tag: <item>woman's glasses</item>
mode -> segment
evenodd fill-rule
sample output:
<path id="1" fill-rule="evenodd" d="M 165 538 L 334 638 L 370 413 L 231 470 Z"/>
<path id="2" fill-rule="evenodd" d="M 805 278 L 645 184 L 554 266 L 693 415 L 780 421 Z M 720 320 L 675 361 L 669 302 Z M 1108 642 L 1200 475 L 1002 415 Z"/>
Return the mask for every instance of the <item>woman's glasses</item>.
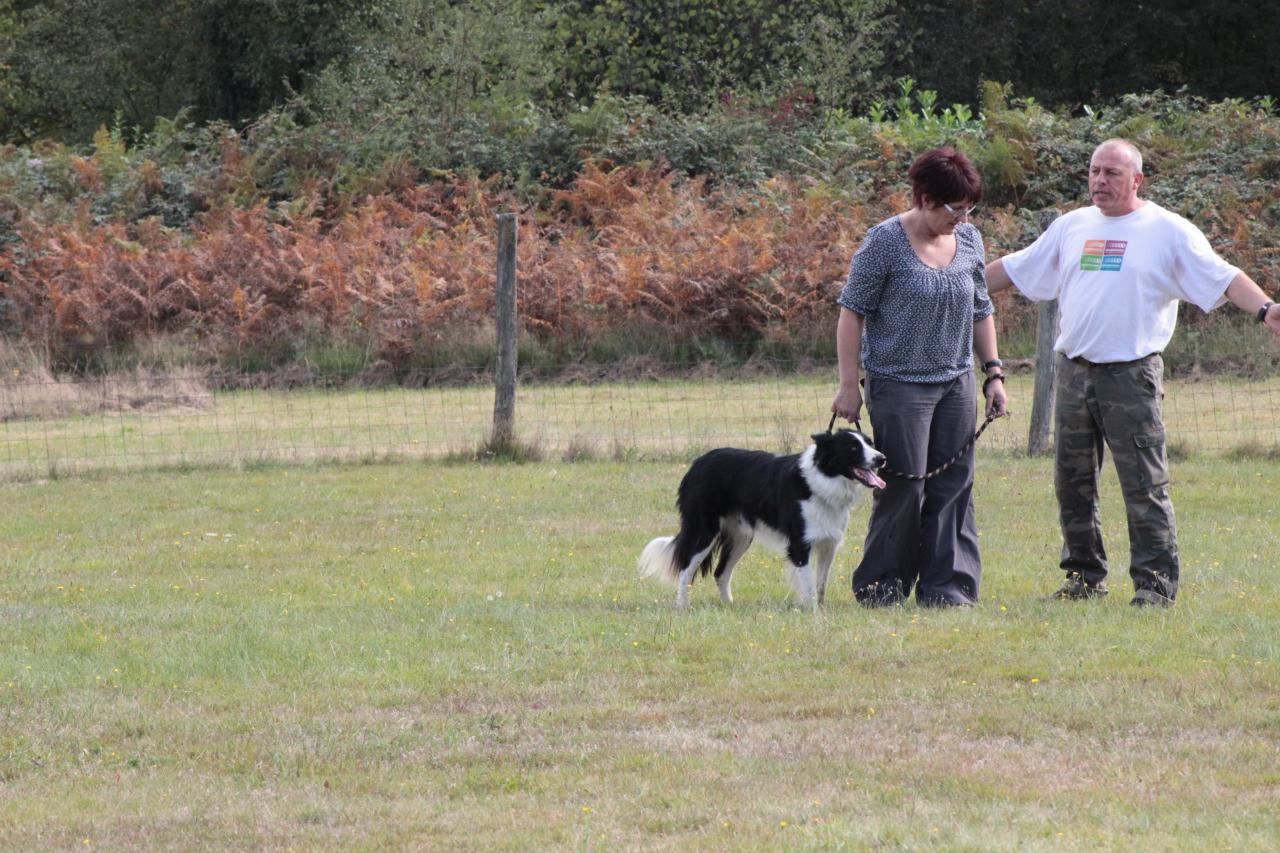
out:
<path id="1" fill-rule="evenodd" d="M 949 204 L 944 202 L 941 206 L 954 218 L 959 219 L 966 218 L 974 214 L 977 209 L 976 204 L 967 208 L 958 209 Z"/>

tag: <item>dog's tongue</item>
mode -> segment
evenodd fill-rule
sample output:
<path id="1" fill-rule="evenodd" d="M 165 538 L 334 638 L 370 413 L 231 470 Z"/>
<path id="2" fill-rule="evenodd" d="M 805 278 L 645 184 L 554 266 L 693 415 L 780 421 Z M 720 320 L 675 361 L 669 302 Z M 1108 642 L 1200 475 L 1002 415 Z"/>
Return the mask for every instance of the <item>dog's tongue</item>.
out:
<path id="1" fill-rule="evenodd" d="M 860 481 L 872 488 L 885 488 L 887 484 L 875 472 L 868 469 L 855 469 L 855 474 Z"/>

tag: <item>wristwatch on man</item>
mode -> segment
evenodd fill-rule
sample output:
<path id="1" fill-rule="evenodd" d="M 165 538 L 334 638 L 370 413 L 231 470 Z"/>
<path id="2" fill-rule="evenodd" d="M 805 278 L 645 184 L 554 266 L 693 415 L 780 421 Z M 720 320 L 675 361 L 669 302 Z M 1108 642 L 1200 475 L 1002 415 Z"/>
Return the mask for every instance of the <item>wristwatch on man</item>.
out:
<path id="1" fill-rule="evenodd" d="M 982 369 L 984 373 L 988 373 L 992 370 L 1003 366 L 1003 362 L 998 358 L 982 363 Z"/>
<path id="2" fill-rule="evenodd" d="M 1275 303 L 1272 301 L 1266 301 L 1259 309 L 1256 315 L 1256 318 L 1259 323 L 1265 322 L 1268 311 Z"/>

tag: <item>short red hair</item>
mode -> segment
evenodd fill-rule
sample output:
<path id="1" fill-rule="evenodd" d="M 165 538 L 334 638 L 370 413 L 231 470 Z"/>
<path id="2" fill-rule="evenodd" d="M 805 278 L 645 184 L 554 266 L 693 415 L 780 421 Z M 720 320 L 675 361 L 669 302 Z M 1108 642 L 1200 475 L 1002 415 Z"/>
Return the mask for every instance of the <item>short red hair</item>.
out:
<path id="1" fill-rule="evenodd" d="M 927 195 L 936 203 L 964 201 L 972 205 L 981 200 L 983 190 L 981 178 L 971 161 L 962 153 L 949 146 L 927 150 L 918 156 L 909 169 L 908 176 L 912 183 L 913 199 L 916 206 L 920 206 L 922 196 Z"/>

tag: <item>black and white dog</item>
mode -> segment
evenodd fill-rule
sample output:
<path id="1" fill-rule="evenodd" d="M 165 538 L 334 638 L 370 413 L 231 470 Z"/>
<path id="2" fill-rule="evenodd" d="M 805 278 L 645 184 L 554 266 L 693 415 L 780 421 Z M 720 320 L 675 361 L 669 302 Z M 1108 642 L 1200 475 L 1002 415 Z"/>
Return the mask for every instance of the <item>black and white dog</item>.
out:
<path id="1" fill-rule="evenodd" d="M 679 485 L 677 504 L 682 524 L 676 537 L 657 537 L 644 548 L 638 562 L 641 575 L 659 577 L 677 585 L 677 607 L 688 606 L 689 587 L 700 567 L 705 576 L 716 559 L 715 576 L 722 601 L 731 602 L 731 579 L 734 568 L 756 538 L 788 558 L 797 604 L 814 610 L 823 603 L 828 575 L 836 551 L 842 542 L 852 508 L 866 488 L 883 488 L 886 484 L 876 473 L 886 462 L 867 436 L 850 428 L 812 435 L 814 443 L 798 454 L 779 456 L 766 452 L 727 448 L 713 450 L 695 460 Z"/>

